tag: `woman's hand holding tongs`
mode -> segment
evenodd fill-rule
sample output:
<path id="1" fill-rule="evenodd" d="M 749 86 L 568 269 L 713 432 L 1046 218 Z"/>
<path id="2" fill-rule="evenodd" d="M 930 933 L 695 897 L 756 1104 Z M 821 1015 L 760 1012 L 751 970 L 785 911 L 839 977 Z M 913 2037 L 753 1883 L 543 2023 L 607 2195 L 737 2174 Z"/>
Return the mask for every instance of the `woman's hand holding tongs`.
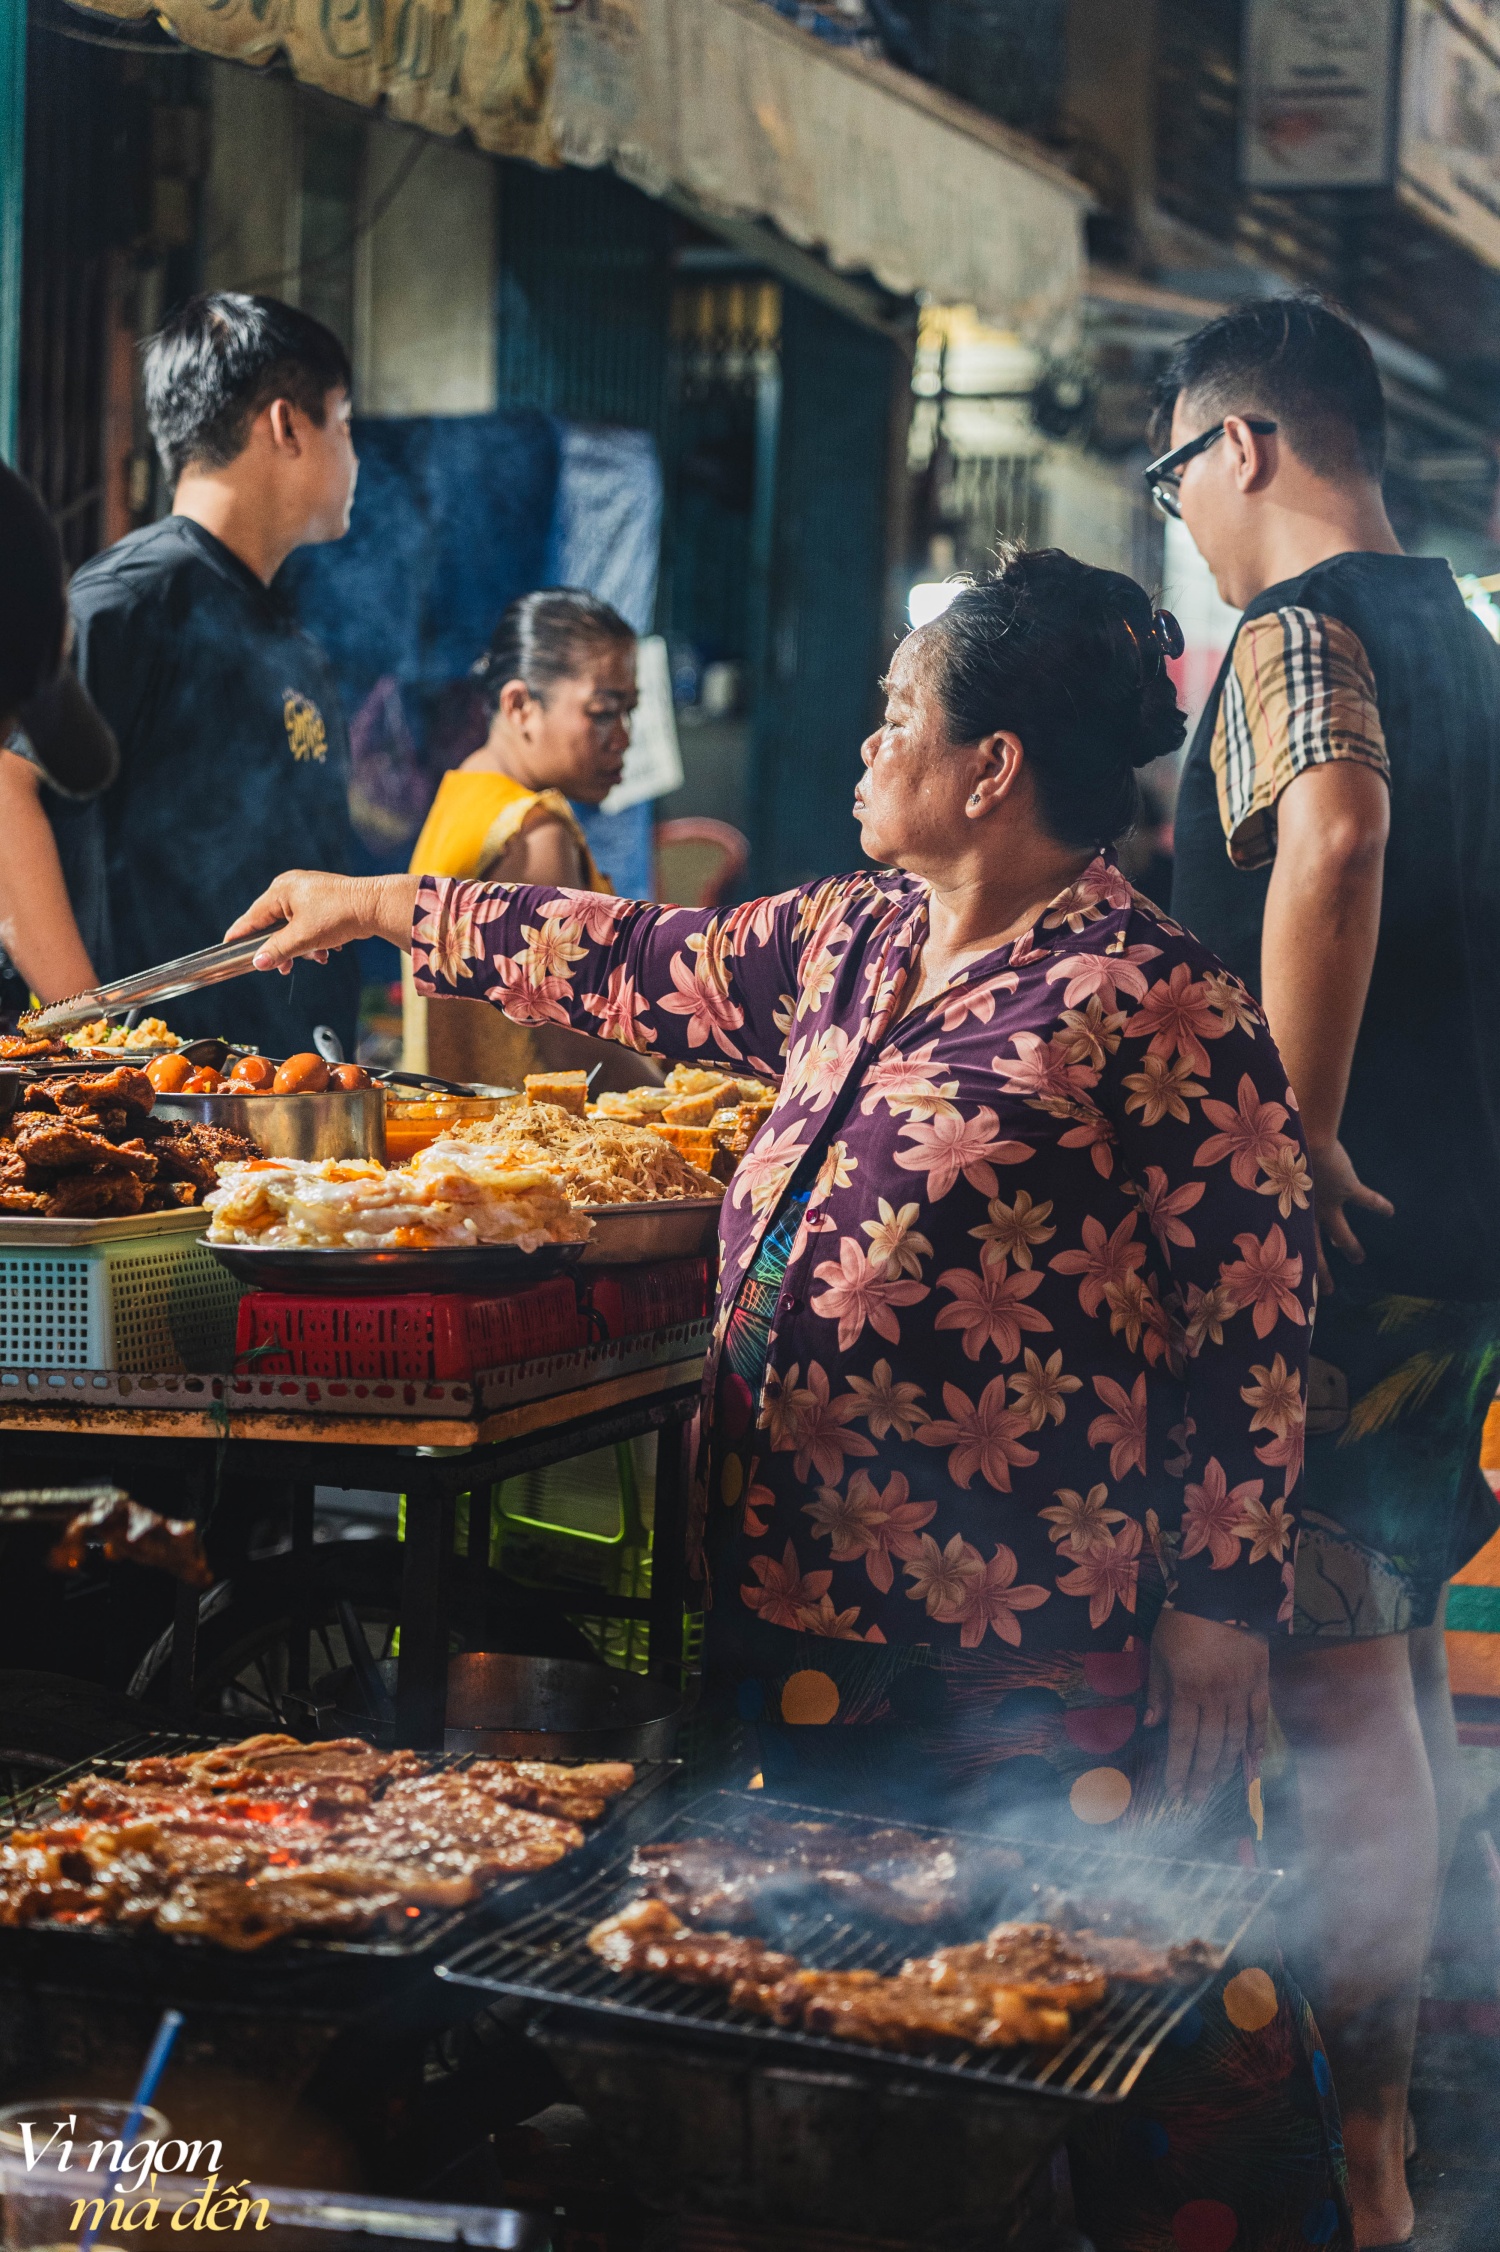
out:
<path id="1" fill-rule="evenodd" d="M 288 972 L 296 958 L 308 957 L 323 963 L 333 950 L 368 937 L 382 937 L 403 951 L 409 951 L 419 878 L 411 875 L 348 877 L 323 872 L 292 870 L 280 875 L 225 934 L 228 942 L 283 923 L 253 960 L 255 969 Z"/>

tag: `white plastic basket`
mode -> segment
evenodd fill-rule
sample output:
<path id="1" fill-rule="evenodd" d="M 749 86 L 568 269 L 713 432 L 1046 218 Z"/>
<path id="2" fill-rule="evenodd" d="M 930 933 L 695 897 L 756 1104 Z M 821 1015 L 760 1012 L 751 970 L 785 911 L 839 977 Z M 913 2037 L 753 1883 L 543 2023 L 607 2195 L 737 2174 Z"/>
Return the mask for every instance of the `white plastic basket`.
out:
<path id="1" fill-rule="evenodd" d="M 228 1368 L 232 1362 L 240 1286 L 194 1236 L 156 1235 L 52 1250 L 0 1246 L 0 1362 L 10 1368 L 92 1369 L 167 1372 Z"/>

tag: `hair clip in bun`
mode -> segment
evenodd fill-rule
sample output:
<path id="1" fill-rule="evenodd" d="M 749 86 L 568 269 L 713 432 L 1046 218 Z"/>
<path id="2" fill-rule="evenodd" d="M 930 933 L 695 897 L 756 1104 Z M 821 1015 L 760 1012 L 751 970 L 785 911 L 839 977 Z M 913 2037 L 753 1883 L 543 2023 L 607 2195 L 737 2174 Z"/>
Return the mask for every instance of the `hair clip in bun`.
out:
<path id="1" fill-rule="evenodd" d="M 1184 653 L 1185 639 L 1178 620 L 1171 612 L 1163 609 L 1153 613 L 1152 638 L 1163 657 L 1170 660 L 1178 658 Z"/>

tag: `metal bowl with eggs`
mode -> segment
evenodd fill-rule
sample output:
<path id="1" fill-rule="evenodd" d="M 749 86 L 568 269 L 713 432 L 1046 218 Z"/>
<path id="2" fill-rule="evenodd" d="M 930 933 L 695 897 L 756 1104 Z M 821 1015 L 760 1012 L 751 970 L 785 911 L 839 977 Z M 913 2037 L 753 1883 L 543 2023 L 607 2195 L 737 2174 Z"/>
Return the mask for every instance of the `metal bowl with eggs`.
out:
<path id="1" fill-rule="evenodd" d="M 173 1053 L 156 1058 L 146 1069 L 156 1091 L 155 1115 L 224 1127 L 251 1139 L 266 1156 L 313 1160 L 360 1157 L 385 1161 L 385 1093 L 358 1064 L 330 1064 L 309 1051 L 280 1061 L 254 1055 L 241 1056 L 226 1075 Z"/>

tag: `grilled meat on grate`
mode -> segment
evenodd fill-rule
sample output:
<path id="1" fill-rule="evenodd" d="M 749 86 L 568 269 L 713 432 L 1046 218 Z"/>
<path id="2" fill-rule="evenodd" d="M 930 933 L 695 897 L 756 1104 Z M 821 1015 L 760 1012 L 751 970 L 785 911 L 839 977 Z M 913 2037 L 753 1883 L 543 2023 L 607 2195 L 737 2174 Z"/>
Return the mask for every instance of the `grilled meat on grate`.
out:
<path id="1" fill-rule="evenodd" d="M 1066 2009 L 1048 2005 L 996 1979 L 938 1992 L 918 1976 L 879 1977 L 875 1974 L 804 1971 L 788 1982 L 778 2022 L 801 2025 L 808 2032 L 854 2040 L 885 2049 L 910 2050 L 932 2040 L 956 2040 L 980 2047 L 1057 2046 L 1069 2036 L 1072 2022 Z"/>
<path id="2" fill-rule="evenodd" d="M 600 1819 L 611 1797 L 630 1787 L 635 1771 L 625 1762 L 584 1763 L 573 1769 L 549 1762 L 477 1759 L 461 1771 L 426 1772 L 396 1779 L 391 1786 L 392 1797 L 438 1800 L 455 1790 L 573 1822 L 591 1822 Z"/>
<path id="3" fill-rule="evenodd" d="M 144 1758 L 127 1764 L 123 1778 L 88 1773 L 63 1786 L 52 1822 L 0 1836 L 0 1925 L 75 1921 L 141 1926 L 246 1952 L 289 1934 L 346 1936 L 400 1928 L 424 1910 L 465 1907 L 500 1877 L 547 1868 L 585 1843 L 583 1823 L 516 1804 L 410 1752 L 385 1755 L 358 1738 L 306 1746 L 287 1736 L 265 1735 L 188 1754 Z M 633 1768 L 617 1762 L 580 1771 L 522 1762 L 536 1770 L 528 1786 L 557 1802 L 598 1811 L 635 1781 Z"/>
<path id="4" fill-rule="evenodd" d="M 125 1770 L 127 1783 L 215 1790 L 252 1790 L 267 1782 L 356 1781 L 368 1786 L 382 1782 L 396 1772 L 423 1772 L 423 1764 L 412 1754 L 382 1754 L 362 1739 L 337 1739 L 306 1745 L 288 1735 L 272 1733 L 253 1736 L 235 1744 L 217 1745 L 203 1752 L 163 1757 L 149 1757 L 130 1762 Z"/>
<path id="5" fill-rule="evenodd" d="M 630 1871 L 645 1880 L 649 1891 L 692 1925 L 749 1926 L 799 1905 L 841 1905 L 852 1914 L 913 1927 L 928 1926 L 968 1904 L 978 1883 L 1021 1866 L 1021 1855 L 1003 1846 L 981 1848 L 960 1858 L 944 1841 L 895 1827 L 856 1834 L 822 1822 L 790 1823 L 763 1817 L 749 1824 L 740 1840 L 694 1839 L 639 1848 Z"/>
<path id="6" fill-rule="evenodd" d="M 639 1846 L 630 1861 L 630 1874 L 644 1880 L 650 1896 L 671 1908 L 685 1923 L 731 1929 L 754 1925 L 763 1913 L 773 1913 L 787 1887 L 806 1889 L 807 1870 L 718 1840 L 688 1840 L 673 1844 Z"/>
<path id="7" fill-rule="evenodd" d="M 1105 1933 L 1084 1928 L 1070 1936 L 1111 1979 L 1122 1984 L 1151 1986 L 1189 1983 L 1220 1968 L 1222 1951 L 1199 1939 L 1167 1946 L 1135 1936 Z"/>
<path id="8" fill-rule="evenodd" d="M 915 1976 L 937 1993 L 957 1993 L 976 1984 L 1003 1984 L 1028 1999 L 1061 2008 L 1088 2009 L 1105 2000 L 1109 1982 L 1103 1969 L 1083 1951 L 1080 1941 L 1042 1923 L 1012 1923 L 999 1926 L 980 1942 L 940 1949 L 931 1957 L 904 1965 L 903 1976 Z"/>
<path id="9" fill-rule="evenodd" d="M 690 1932 L 664 1903 L 649 1899 L 636 1902 L 599 1924 L 588 1934 L 587 1946 L 614 1971 L 653 1971 L 688 1984 L 729 1987 L 744 1979 L 772 1985 L 796 1972 L 795 1958 L 769 1950 L 758 1940 L 723 1934 Z"/>
<path id="10" fill-rule="evenodd" d="M 589 1931 L 586 1945 L 614 1971 L 648 1971 L 690 1984 L 727 1986 L 729 2003 L 783 2027 L 855 2041 L 890 2051 L 919 2052 L 935 2041 L 961 2042 L 977 2048 L 1057 2047 L 1071 2035 L 1074 2012 L 1083 2013 L 1106 2001 L 1111 1975 L 1136 1983 L 1171 1984 L 1217 1966 L 1217 1951 L 1198 1941 L 1170 1949 L 1135 1939 L 1106 1939 L 1096 1960 L 1086 1950 L 1089 1934 L 1068 1935 L 1040 1922 L 1001 1924 L 983 1940 L 906 1961 L 894 1977 L 868 1970 L 832 1971 L 810 1968 L 733 1933 L 689 1929 L 663 1899 L 636 1900 Z"/>

